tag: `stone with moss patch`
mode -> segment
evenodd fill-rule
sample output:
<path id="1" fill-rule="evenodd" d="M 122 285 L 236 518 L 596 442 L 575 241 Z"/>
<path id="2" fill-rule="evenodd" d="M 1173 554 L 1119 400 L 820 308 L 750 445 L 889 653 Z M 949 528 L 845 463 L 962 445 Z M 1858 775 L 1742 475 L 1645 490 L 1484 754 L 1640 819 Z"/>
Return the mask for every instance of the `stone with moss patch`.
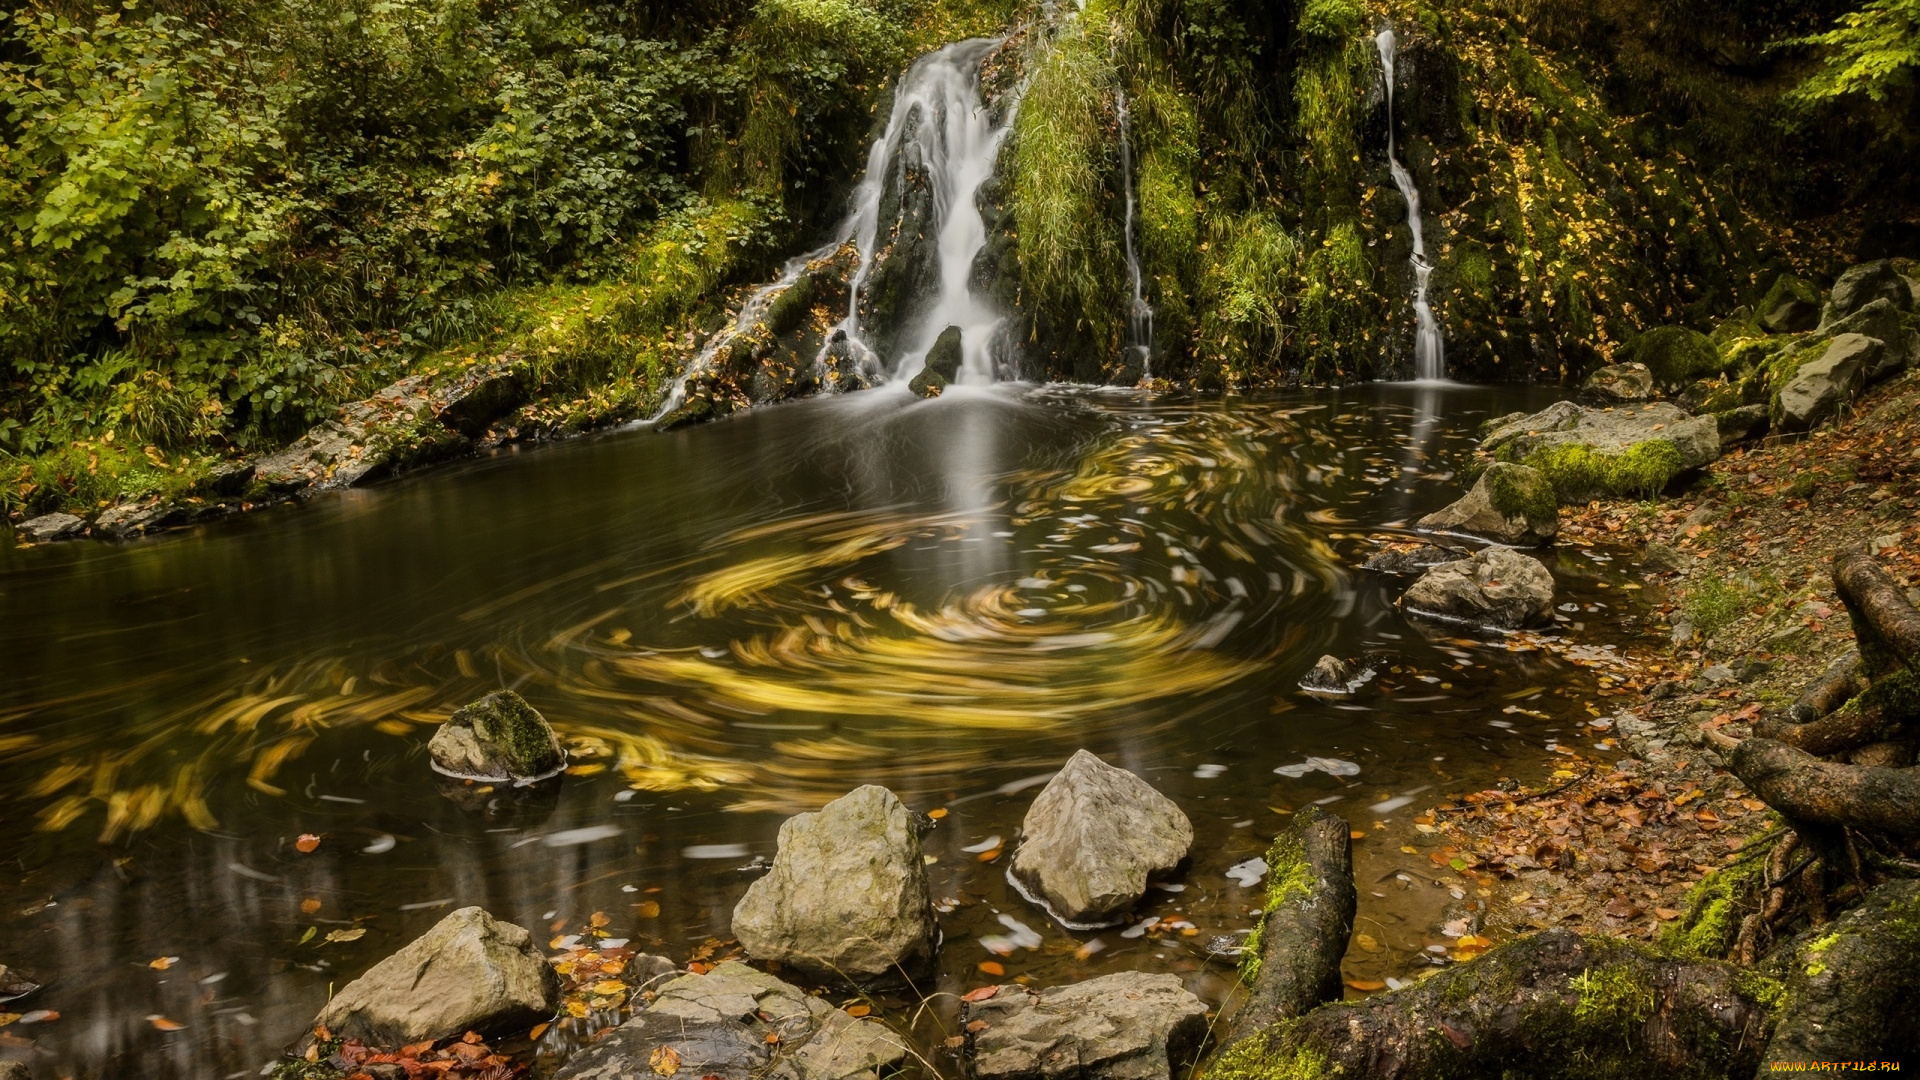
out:
<path id="1" fill-rule="evenodd" d="M 1789 274 L 1780 274 L 1758 306 L 1757 317 L 1761 327 L 1770 333 L 1778 334 L 1803 332 L 1814 328 L 1819 322 L 1821 311 L 1821 299 L 1818 289 L 1809 282 Z"/>
<path id="2" fill-rule="evenodd" d="M 1658 494 L 1678 474 L 1710 463 L 1720 456 L 1719 430 L 1712 416 L 1693 416 L 1669 402 L 1608 409 L 1592 409 L 1562 401 L 1538 413 L 1506 421 L 1486 436 L 1481 448 L 1501 461 L 1525 464 L 1543 473 L 1564 505 L 1602 497 L 1648 497 Z"/>
<path id="3" fill-rule="evenodd" d="M 460 709 L 436 731 L 428 747 L 435 769 L 450 776 L 487 781 L 528 780 L 554 775 L 564 766 L 566 755 L 555 732 L 539 712 L 513 691 L 496 691 Z"/>
<path id="4" fill-rule="evenodd" d="M 1554 487 L 1544 474 L 1530 467 L 1497 461 L 1483 472 L 1469 493 L 1460 500 L 1419 520 L 1418 528 L 1470 534 L 1508 544 L 1530 546 L 1548 543 L 1558 532 L 1559 503 Z"/>

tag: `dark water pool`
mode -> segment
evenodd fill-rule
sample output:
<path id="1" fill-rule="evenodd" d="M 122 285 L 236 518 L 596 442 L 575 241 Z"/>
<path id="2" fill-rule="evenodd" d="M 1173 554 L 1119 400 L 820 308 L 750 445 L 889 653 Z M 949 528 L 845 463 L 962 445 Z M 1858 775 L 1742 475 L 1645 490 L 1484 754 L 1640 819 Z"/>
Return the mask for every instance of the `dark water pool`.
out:
<path id="1" fill-rule="evenodd" d="M 1130 967 L 1178 971 L 1208 1000 L 1221 1002 L 1261 888 L 1229 878 L 1301 804 L 1322 801 L 1369 835 L 1356 843 L 1365 939 L 1348 964 L 1357 981 L 1408 974 L 1474 886 L 1400 849 L 1423 798 L 1541 769 L 1546 742 L 1579 741 L 1597 676 L 1558 648 L 1408 623 L 1391 605 L 1399 585 L 1355 569 L 1378 539 L 1453 498 L 1478 420 L 1544 401 L 1527 389 L 1381 385 L 1267 398 L 1187 399 L 1018 386 L 956 391 L 928 403 L 885 391 L 798 404 L 667 435 L 637 430 L 517 452 L 128 546 L 72 545 L 0 551 L 0 902 L 0 959 L 49 985 L 1 1012 L 0 1057 L 29 1058 L 42 1076 L 188 1078 L 251 1076 L 303 1030 L 330 991 L 458 906 L 473 904 L 557 938 L 604 912 L 615 936 L 681 961 L 718 936 L 784 818 L 867 782 L 887 785 L 918 810 L 947 809 L 928 845 L 945 938 L 937 989 L 958 993 L 985 981 L 982 960 L 1052 983 Z M 1062 931 L 1005 885 L 1005 853 L 1038 783 L 1080 746 L 1143 776 L 1181 803 L 1200 836 L 1180 891 L 1157 890 L 1139 912 L 1142 933 Z M 569 738 L 575 769 L 558 786 L 530 796 L 439 781 L 423 755 L 433 725 L 474 696 L 515 687 Z M 1558 557 L 1570 641 L 1604 646 L 1631 598 L 1603 554 Z M 1322 653 L 1379 656 L 1380 677 L 1353 702 L 1323 703 L 1295 686 Z M 550 1062 L 617 1014 L 559 1023 L 542 1044 Z M 950 1013 L 918 1014 L 930 1048 Z M 1309 757 L 1344 764 L 1288 776 Z"/>

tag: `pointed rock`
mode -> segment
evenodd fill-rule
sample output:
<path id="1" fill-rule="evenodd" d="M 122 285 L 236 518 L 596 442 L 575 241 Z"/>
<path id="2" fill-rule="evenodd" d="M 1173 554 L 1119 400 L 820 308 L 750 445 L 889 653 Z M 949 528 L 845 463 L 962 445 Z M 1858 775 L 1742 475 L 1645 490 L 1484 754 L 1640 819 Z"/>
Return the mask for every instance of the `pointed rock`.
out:
<path id="1" fill-rule="evenodd" d="M 428 745 L 434 769 L 452 777 L 487 781 L 532 780 L 556 775 L 565 766 L 566 755 L 554 730 L 538 712 L 513 691 L 498 691 L 460 709 L 438 729 Z"/>
<path id="2" fill-rule="evenodd" d="M 1109 765 L 1085 749 L 1078 751 L 1035 799 L 1023 822 L 1022 840 L 1011 862 L 1010 876 L 1026 893 L 1069 928 L 1089 928 L 1118 922 L 1145 893 L 1149 877 L 1173 870 L 1185 859 L 1194 839 L 1192 824 L 1177 805 L 1134 774 Z"/>
<path id="3" fill-rule="evenodd" d="M 750 887 L 733 912 L 733 934 L 754 958 L 785 963 L 816 977 L 861 980 L 923 969 L 933 958 L 936 924 L 918 833 L 911 812 L 886 788 L 867 784 L 816 812 L 797 815 L 782 824 L 772 869 Z"/>
<path id="4" fill-rule="evenodd" d="M 478 906 L 460 909 L 341 989 L 314 1020 L 340 1037 L 360 1039 L 370 1045 L 385 1047 L 456 1037 L 470 1030 L 487 1035 L 516 1033 L 552 1017 L 559 1000 L 559 980 L 525 928 L 497 920 Z"/>

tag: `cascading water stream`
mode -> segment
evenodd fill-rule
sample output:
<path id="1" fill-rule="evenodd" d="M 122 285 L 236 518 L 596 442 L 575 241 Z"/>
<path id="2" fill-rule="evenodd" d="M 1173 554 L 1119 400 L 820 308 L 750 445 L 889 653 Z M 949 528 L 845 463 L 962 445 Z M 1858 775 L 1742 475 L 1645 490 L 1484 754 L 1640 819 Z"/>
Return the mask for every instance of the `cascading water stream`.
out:
<path id="1" fill-rule="evenodd" d="M 976 202 L 979 189 L 993 174 L 1002 142 L 1010 129 L 1017 101 L 1010 102 L 1002 124 L 995 124 L 981 92 L 980 64 L 1000 40 L 976 39 L 947 46 L 916 61 L 901 82 L 885 133 L 870 150 L 865 176 L 855 192 L 851 233 L 860 253 L 860 264 L 852 279 L 848 315 L 836 329 L 875 363 L 883 377 L 902 378 L 914 375 L 942 330 L 957 325 L 963 334 L 962 382 L 987 382 L 994 377 L 992 345 L 1002 317 L 969 288 L 973 265 L 987 242 L 986 227 Z M 909 138 L 926 168 L 938 230 L 935 248 L 939 291 L 899 336 L 905 348 L 898 357 L 876 357 L 862 333 L 860 306 L 881 251 L 880 220 L 889 166 L 904 152 Z"/>
<path id="2" fill-rule="evenodd" d="M 1443 379 L 1445 370 L 1442 338 L 1428 298 L 1433 265 L 1426 254 L 1423 236 L 1420 197 L 1411 175 L 1398 159 L 1394 128 L 1394 90 L 1397 37 L 1389 25 L 1376 36 L 1376 43 L 1384 70 L 1387 103 L 1388 159 L 1392 180 L 1407 202 L 1407 224 L 1411 233 L 1413 249 L 1411 260 L 1416 284 L 1413 303 L 1417 324 L 1415 348 L 1415 376 L 1423 381 Z"/>
<path id="3" fill-rule="evenodd" d="M 1130 115 L 1125 92 L 1117 91 L 1117 107 L 1125 200 L 1125 250 L 1131 294 L 1131 301 L 1126 346 L 1129 353 L 1137 353 L 1141 359 L 1143 381 L 1151 378 L 1151 354 L 1154 311 L 1145 298 L 1143 276 L 1135 242 L 1136 200 L 1129 122 Z"/>

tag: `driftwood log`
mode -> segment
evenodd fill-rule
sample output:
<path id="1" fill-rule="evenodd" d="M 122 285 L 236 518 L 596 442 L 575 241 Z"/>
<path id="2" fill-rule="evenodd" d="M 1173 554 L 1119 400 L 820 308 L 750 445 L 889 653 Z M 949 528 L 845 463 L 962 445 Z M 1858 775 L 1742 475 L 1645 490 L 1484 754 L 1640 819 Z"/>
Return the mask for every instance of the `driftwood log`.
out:
<path id="1" fill-rule="evenodd" d="M 1268 893 L 1261 920 L 1246 946 L 1250 955 L 1241 966 L 1251 990 L 1237 1017 L 1257 1023 L 1298 1016 L 1323 1003 L 1338 1000 L 1344 992 L 1340 965 L 1351 935 L 1357 904 L 1357 891 L 1352 878 L 1350 825 L 1343 818 L 1310 806 L 1299 811 L 1268 851 Z M 1245 1034 L 1251 1026 L 1236 1020 L 1229 1037 Z"/>

